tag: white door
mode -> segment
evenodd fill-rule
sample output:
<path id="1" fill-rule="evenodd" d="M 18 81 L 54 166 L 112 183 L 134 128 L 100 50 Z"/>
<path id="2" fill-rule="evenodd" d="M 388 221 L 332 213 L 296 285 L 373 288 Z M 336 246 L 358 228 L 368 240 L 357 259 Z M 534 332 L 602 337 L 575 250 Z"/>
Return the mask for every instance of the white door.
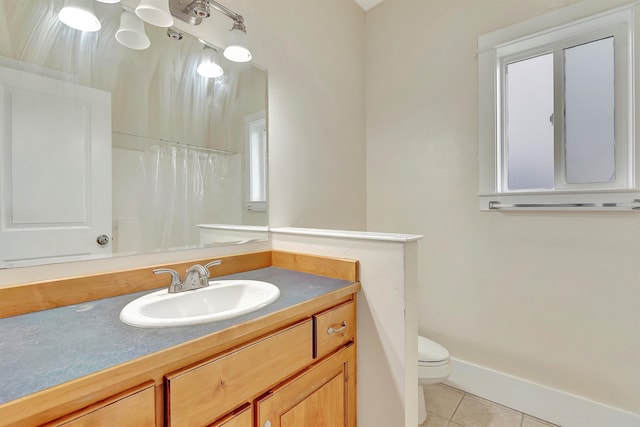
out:
<path id="1" fill-rule="evenodd" d="M 9 68 L 0 68 L 0 268 L 56 262 L 109 255 L 112 243 L 98 244 L 100 234 L 111 237 L 111 94 L 107 92 Z"/>

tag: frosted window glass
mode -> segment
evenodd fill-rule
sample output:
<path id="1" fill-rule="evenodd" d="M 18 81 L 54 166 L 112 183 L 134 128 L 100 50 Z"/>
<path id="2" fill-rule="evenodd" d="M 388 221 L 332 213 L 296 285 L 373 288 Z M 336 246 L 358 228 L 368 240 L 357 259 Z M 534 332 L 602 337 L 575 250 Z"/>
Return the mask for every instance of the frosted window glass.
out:
<path id="1" fill-rule="evenodd" d="M 259 119 L 249 123 L 249 178 L 250 182 L 249 189 L 249 202 L 265 202 L 267 189 L 266 164 L 266 119 Z"/>
<path id="2" fill-rule="evenodd" d="M 565 154 L 566 182 L 571 183 L 586 183 L 609 182 L 615 180 L 614 121 L 614 51 L 613 36 L 564 50 L 565 72 Z"/>
<path id="3" fill-rule="evenodd" d="M 508 190 L 552 189 L 554 185 L 554 136 L 552 119 L 553 111 L 553 54 L 547 54 L 508 64 L 506 72 L 506 141 L 508 176 Z"/>

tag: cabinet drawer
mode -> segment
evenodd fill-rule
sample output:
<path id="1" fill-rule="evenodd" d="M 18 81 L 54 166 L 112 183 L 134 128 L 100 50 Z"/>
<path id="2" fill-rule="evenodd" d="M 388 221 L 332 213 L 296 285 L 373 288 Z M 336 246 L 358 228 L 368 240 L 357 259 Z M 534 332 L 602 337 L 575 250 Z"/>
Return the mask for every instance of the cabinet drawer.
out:
<path id="1" fill-rule="evenodd" d="M 115 396 L 84 409 L 47 424 L 46 427 L 60 426 L 69 427 L 96 427 L 100 426 L 139 427 L 155 427 L 155 397 L 154 384 L 150 382 Z"/>
<path id="2" fill-rule="evenodd" d="M 355 301 L 350 301 L 343 304 L 325 311 L 314 316 L 314 358 L 318 358 L 323 356 L 340 346 L 354 340 L 356 329 L 356 312 Z"/>
<path id="3" fill-rule="evenodd" d="M 312 362 L 312 320 L 310 319 L 196 366 L 178 371 L 166 376 L 167 410 L 168 425 L 176 427 L 197 426 L 206 425 L 245 402 L 250 398 L 274 385 Z"/>

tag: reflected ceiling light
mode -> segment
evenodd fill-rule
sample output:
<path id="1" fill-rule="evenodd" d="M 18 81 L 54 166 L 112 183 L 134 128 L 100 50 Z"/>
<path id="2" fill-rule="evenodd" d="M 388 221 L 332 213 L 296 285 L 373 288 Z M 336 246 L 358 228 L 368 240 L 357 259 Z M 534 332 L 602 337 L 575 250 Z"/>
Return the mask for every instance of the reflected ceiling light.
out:
<path id="1" fill-rule="evenodd" d="M 246 30 L 241 16 L 240 19 L 235 19 L 230 34 L 230 42 L 223 52 L 224 56 L 231 61 L 238 62 L 248 62 L 253 58 L 247 46 L 246 34 Z"/>
<path id="2" fill-rule="evenodd" d="M 63 8 L 58 12 L 58 18 L 65 24 L 70 27 L 81 31 L 94 32 L 101 29 L 101 24 L 95 14 L 92 0 L 65 0 Z"/>
<path id="3" fill-rule="evenodd" d="M 197 73 L 203 77 L 208 78 L 218 78 L 224 74 L 223 68 L 219 65 L 218 52 L 214 49 L 208 46 L 204 46 L 203 53 L 202 51 L 200 62 L 197 68 Z"/>
<path id="4" fill-rule="evenodd" d="M 96 0 L 99 2 L 111 4 L 115 4 L 120 2 L 120 0 Z"/>
<path id="5" fill-rule="evenodd" d="M 141 0 L 135 10 L 135 14 L 144 21 L 156 26 L 163 27 L 169 27 L 173 25 L 173 17 L 170 11 L 169 4 L 169 0 Z"/>
<path id="6" fill-rule="evenodd" d="M 116 40 L 121 44 L 126 47 L 137 50 L 142 50 L 148 48 L 150 45 L 150 40 L 146 34 L 143 21 L 135 15 L 129 11 L 125 10 L 121 15 L 120 20 L 120 26 L 115 35 Z"/>

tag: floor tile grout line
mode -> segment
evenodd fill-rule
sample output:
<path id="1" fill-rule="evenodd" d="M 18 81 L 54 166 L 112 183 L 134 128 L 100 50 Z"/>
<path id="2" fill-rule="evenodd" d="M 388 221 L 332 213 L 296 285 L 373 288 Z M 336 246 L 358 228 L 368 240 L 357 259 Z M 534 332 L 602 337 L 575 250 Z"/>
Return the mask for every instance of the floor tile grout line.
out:
<path id="1" fill-rule="evenodd" d="M 525 413 L 516 409 L 513 408 L 480 396 L 465 392 L 465 393 L 478 400 L 483 401 L 491 405 L 495 406 L 518 413 L 520 413 L 523 417 L 524 418 Z"/>
<path id="2" fill-rule="evenodd" d="M 515 412 L 520 415 L 520 420 L 519 427 L 523 427 L 524 420 L 524 416 L 525 416 L 524 412 L 518 411 L 512 408 L 502 405 L 496 403 L 478 396 L 472 394 L 467 392 L 463 392 L 462 398 L 461 398 L 452 414 L 450 419 L 447 421 L 450 423 L 455 423 L 453 419 L 455 415 L 462 403 L 465 397 L 469 396 L 478 398 L 489 403 L 495 406 L 504 408 Z"/>
<path id="3" fill-rule="evenodd" d="M 453 419 L 462 402 L 463 401 L 465 396 L 469 393 L 466 392 L 463 392 L 462 398 L 461 398 L 453 412 L 449 420 L 449 422 L 453 422 Z"/>

